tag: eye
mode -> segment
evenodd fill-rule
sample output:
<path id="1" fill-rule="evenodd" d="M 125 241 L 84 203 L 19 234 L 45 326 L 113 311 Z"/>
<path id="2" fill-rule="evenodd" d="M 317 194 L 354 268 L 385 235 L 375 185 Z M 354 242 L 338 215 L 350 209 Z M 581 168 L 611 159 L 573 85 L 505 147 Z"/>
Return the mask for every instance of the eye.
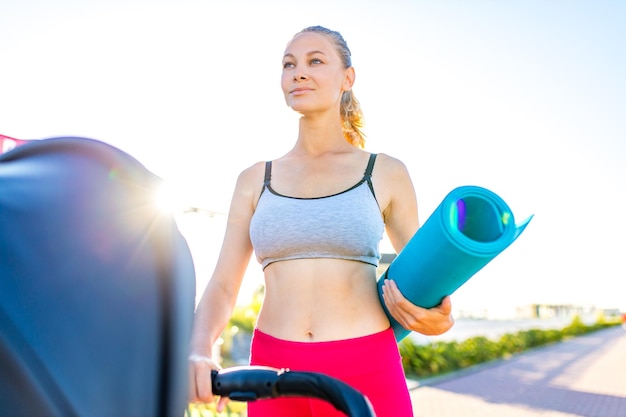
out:
<path id="1" fill-rule="evenodd" d="M 294 67 L 294 64 L 293 63 L 288 61 L 289 62 L 284 62 L 283 65 L 283 69 L 286 69 Z"/>
<path id="2" fill-rule="evenodd" d="M 312 58 L 310 61 L 311 66 L 312 65 L 321 64 L 324 62 L 321 59 L 317 58 Z"/>

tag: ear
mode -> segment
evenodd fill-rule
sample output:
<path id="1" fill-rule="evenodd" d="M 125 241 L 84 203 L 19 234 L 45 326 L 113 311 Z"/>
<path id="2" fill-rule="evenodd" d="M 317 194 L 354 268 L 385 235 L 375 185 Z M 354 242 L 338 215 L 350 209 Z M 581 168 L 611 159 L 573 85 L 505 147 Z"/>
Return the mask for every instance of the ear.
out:
<path id="1" fill-rule="evenodd" d="M 355 72 L 354 67 L 350 67 L 345 70 L 346 74 L 343 85 L 343 91 L 350 91 L 355 81 Z"/>

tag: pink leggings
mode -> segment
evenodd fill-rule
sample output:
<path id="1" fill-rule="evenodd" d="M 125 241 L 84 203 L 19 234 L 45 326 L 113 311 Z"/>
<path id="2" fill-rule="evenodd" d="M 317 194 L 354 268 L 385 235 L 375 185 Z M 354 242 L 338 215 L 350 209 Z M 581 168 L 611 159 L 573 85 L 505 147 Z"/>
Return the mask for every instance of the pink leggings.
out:
<path id="1" fill-rule="evenodd" d="M 284 368 L 296 371 L 320 372 L 339 379 L 366 395 L 374 407 L 377 417 L 403 416 L 408 417 L 413 416 L 412 406 L 401 361 L 393 331 L 390 327 L 381 333 L 351 339 L 325 342 L 293 342 L 275 338 L 256 329 L 252 340 L 250 364 Z M 278 398 L 248 403 L 248 417 L 346 417 L 344 414 L 325 401 L 313 398 Z"/>

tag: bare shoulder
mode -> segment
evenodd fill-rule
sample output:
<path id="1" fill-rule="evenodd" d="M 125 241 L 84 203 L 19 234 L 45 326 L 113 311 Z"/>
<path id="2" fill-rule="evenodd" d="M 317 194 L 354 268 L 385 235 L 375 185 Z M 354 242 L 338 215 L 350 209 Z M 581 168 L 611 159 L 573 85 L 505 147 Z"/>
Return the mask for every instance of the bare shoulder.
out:
<path id="1" fill-rule="evenodd" d="M 245 199 L 249 201 L 254 205 L 256 204 L 256 198 L 260 195 L 263 185 L 265 166 L 265 162 L 260 161 L 244 169 L 238 176 L 236 184 L 235 194 L 234 198 Z"/>
<path id="2" fill-rule="evenodd" d="M 402 178 L 408 178 L 409 174 L 406 166 L 401 160 L 397 158 L 384 153 L 379 153 L 377 156 L 376 165 L 376 169 L 380 174 L 382 178 L 387 179 L 396 180 Z"/>
<path id="3" fill-rule="evenodd" d="M 380 153 L 377 158 L 372 178 L 372 180 L 377 200 L 386 219 L 391 220 L 390 214 L 393 207 L 395 212 L 399 212 L 403 210 L 407 207 L 413 207 L 415 198 L 415 191 L 406 165 L 399 159 L 384 153 Z"/>
<path id="4" fill-rule="evenodd" d="M 237 182 L 244 185 L 249 183 L 253 184 L 256 182 L 263 182 L 265 167 L 265 162 L 261 161 L 257 162 L 241 171 L 238 177 Z"/>

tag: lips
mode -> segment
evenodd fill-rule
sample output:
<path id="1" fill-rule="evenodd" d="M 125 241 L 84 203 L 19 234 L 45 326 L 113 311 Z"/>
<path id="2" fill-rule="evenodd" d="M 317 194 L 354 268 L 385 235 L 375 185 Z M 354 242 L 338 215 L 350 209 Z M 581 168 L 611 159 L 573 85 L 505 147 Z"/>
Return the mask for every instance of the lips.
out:
<path id="1" fill-rule="evenodd" d="M 299 87 L 290 91 L 291 94 L 304 93 L 302 92 L 312 91 L 312 89 L 307 87 Z"/>

